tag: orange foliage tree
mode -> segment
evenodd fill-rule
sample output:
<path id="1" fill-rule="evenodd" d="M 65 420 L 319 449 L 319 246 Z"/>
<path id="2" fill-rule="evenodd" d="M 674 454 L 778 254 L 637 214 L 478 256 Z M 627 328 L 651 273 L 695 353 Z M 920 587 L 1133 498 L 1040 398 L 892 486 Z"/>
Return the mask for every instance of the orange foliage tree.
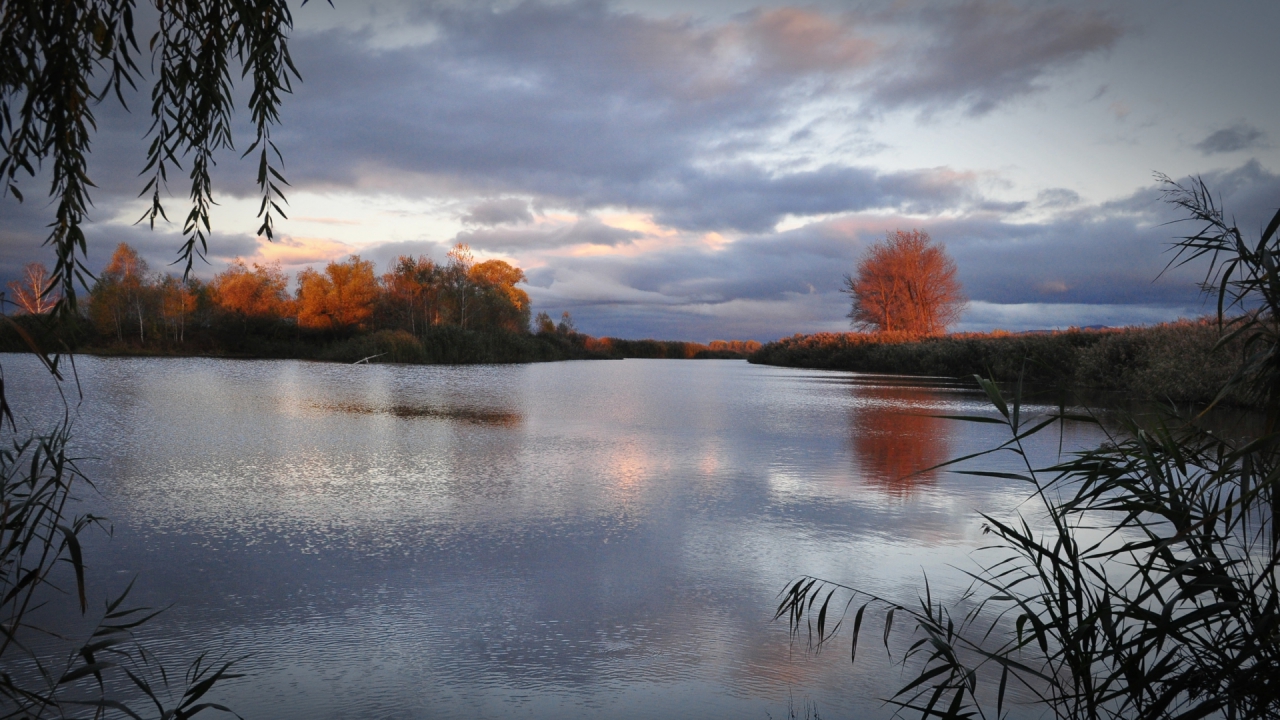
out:
<path id="1" fill-rule="evenodd" d="M 468 275 L 476 291 L 476 299 L 471 321 L 476 327 L 499 328 L 513 332 L 527 331 L 530 319 L 530 298 L 525 291 L 514 286 L 526 279 L 524 271 L 501 260 L 493 259 L 476 264 L 470 268 Z"/>
<path id="2" fill-rule="evenodd" d="M 90 315 L 100 332 L 108 333 L 114 330 L 118 340 L 123 342 L 126 326 L 132 334 L 132 327 L 136 324 L 139 341 L 145 344 L 147 319 L 154 299 L 154 287 L 149 278 L 147 263 L 138 255 L 137 251 L 126 243 L 119 243 L 91 292 Z"/>
<path id="3" fill-rule="evenodd" d="M 179 344 L 185 341 L 185 332 L 189 318 L 196 309 L 201 288 L 200 282 L 195 277 L 184 280 L 166 274 L 158 284 L 160 317 L 168 337 Z"/>
<path id="4" fill-rule="evenodd" d="M 390 271 L 383 276 L 384 299 L 391 321 L 405 326 L 413 334 L 418 335 L 428 327 L 439 322 L 439 299 L 442 277 L 442 269 L 426 256 L 415 258 L 410 255 L 397 257 Z"/>
<path id="5" fill-rule="evenodd" d="M 374 304 L 381 292 L 372 262 L 363 260 L 357 255 L 353 255 L 343 262 L 330 262 L 322 274 L 309 267 L 298 274 L 298 323 L 300 327 L 315 329 L 347 329 L 363 327 L 373 315 Z"/>
<path id="6" fill-rule="evenodd" d="M 223 311 L 249 318 L 278 319 L 291 314 L 290 300 L 287 293 L 288 280 L 277 262 L 265 265 L 255 263 L 251 270 L 241 258 L 236 258 L 228 266 L 226 270 L 215 276 L 210 286 L 211 297 L 216 306 Z"/>
<path id="7" fill-rule="evenodd" d="M 846 276 L 845 292 L 852 296 L 852 310 L 849 316 L 855 326 L 882 332 L 902 333 L 911 336 L 939 335 L 958 320 L 965 303 L 955 264 L 940 245 L 935 245 L 925 231 L 891 231 L 884 241 L 870 247 L 859 263 L 855 276 Z"/>
<path id="8" fill-rule="evenodd" d="M 9 282 L 8 287 L 13 296 L 13 301 L 20 312 L 31 314 L 43 314 L 53 309 L 60 296 L 52 284 L 49 271 L 43 263 L 33 262 L 25 265 L 21 280 Z"/>

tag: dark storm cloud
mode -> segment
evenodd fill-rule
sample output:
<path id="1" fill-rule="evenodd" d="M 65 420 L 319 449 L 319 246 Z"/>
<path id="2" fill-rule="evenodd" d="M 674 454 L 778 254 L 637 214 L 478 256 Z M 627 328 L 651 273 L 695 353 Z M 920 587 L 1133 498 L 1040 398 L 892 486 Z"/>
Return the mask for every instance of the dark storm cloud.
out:
<path id="1" fill-rule="evenodd" d="M 1266 134 L 1257 128 L 1244 123 L 1238 123 L 1230 127 L 1215 131 L 1194 146 L 1206 155 L 1239 151 L 1261 147 L 1265 143 Z"/>
<path id="2" fill-rule="evenodd" d="M 893 63 L 886 63 L 885 73 L 865 82 L 876 104 L 883 107 L 919 107 L 931 112 L 957 106 L 972 115 L 981 115 L 1014 98 L 1041 90 L 1043 77 L 1054 70 L 1096 52 L 1110 49 L 1123 32 L 1116 19 L 1100 12 L 1055 5 L 1027 7 L 1004 2 L 979 2 L 951 4 L 926 4 L 916 13 L 897 5 L 889 19 L 901 24 L 907 37 L 889 53 Z"/>
<path id="3" fill-rule="evenodd" d="M 915 12 L 897 5 L 890 15 L 833 14 L 794 8 L 752 11 L 723 22 L 653 17 L 616 10 L 597 2 L 521 3 L 512 6 L 421 4 L 411 19 L 431 41 L 388 50 L 368 31 L 335 31 L 294 37 L 292 48 L 306 79 L 284 103 L 282 123 L 273 136 L 286 155 L 286 173 L 296 189 L 399 193 L 409 197 L 498 198 L 475 204 L 463 220 L 482 227 L 527 222 L 531 211 L 506 195 L 517 194 L 581 212 L 608 205 L 652 212 L 661 221 L 688 230 L 767 231 L 784 216 L 880 209 L 925 213 L 977 204 L 969 178 L 942 170 L 889 173 L 837 164 L 799 170 L 767 167 L 744 155 L 770 146 L 767 134 L 791 121 L 797 107 L 854 88 L 872 110 L 885 107 L 962 108 L 974 113 L 1035 89 L 1037 77 L 1109 44 L 1117 31 L 1099 16 L 1060 9 L 966 3 Z M 132 113 L 109 101 L 96 107 L 98 127 L 90 163 L 96 222 L 110 218 L 142 188 L 147 121 L 146 83 L 128 98 Z M 23 183 L 29 201 L 4 215 L 5 258 L 37 254 L 49 213 L 39 179 Z M 253 164 L 228 150 L 214 170 L 215 194 L 253 197 Z M 92 230 L 91 267 L 119 236 L 149 247 L 154 239 L 118 228 Z M 171 172 L 170 216 L 181 218 L 186 212 L 184 172 Z M 476 239 L 505 249 L 545 241 L 494 234 Z M 250 253 L 252 240 L 235 234 L 230 246 L 214 245 L 219 256 Z M 236 116 L 238 147 L 248 142 L 248 116 Z M 595 229 L 593 242 L 612 244 L 630 239 Z M 148 260 L 164 267 L 174 255 L 157 251 Z"/>
<path id="4" fill-rule="evenodd" d="M 1041 208 L 1065 208 L 1075 205 L 1080 202 L 1080 198 L 1079 194 L 1072 190 L 1064 188 L 1051 188 L 1038 193 L 1036 198 L 1035 205 Z"/>
<path id="5" fill-rule="evenodd" d="M 788 215 L 891 207 L 904 212 L 928 212 L 967 197 L 963 184 L 929 171 L 882 176 L 864 167 L 834 166 L 798 171 L 765 167 L 743 155 L 766 147 L 766 133 L 785 124 L 806 104 L 837 93 L 861 93 L 870 111 L 889 107 L 958 108 L 977 113 L 1037 88 L 1037 80 L 1054 69 L 1110 45 L 1120 31 L 1103 16 L 1060 9 L 967 3 L 950 7 L 880 16 L 832 15 L 790 8 L 748 13 L 722 24 L 628 14 L 591 1 L 556 4 L 525 2 L 505 9 L 478 5 L 420 7 L 416 19 L 434 39 L 421 45 L 378 50 L 370 33 L 335 31 L 295 39 L 295 56 L 307 79 L 287 105 L 278 141 L 286 148 L 292 182 L 303 187 L 354 187 L 387 192 L 493 196 L 516 192 L 582 211 L 609 205 L 645 210 L 681 227 L 759 232 Z M 888 28 L 901 32 L 891 44 L 870 39 Z M 469 220 L 484 225 L 490 216 L 480 212 Z"/>
<path id="6" fill-rule="evenodd" d="M 475 205 L 460 218 L 464 223 L 476 225 L 493 226 L 503 224 L 530 222 L 534 219 L 526 200 L 517 198 L 496 198 L 483 201 Z"/>
<path id="7" fill-rule="evenodd" d="M 931 213 L 960 206 L 977 197 L 972 188 L 973 177 L 944 169 L 881 173 L 865 168 L 830 165 L 811 171 L 773 174 L 749 163 L 712 172 L 691 170 L 673 184 L 647 186 L 638 193 L 641 206 L 658 208 L 655 217 L 662 223 L 693 230 L 715 230 L 728 228 L 757 233 L 772 228 L 787 214 L 814 215 L 893 207 L 905 213 Z M 698 203 L 679 202 L 681 196 L 701 199 Z"/>

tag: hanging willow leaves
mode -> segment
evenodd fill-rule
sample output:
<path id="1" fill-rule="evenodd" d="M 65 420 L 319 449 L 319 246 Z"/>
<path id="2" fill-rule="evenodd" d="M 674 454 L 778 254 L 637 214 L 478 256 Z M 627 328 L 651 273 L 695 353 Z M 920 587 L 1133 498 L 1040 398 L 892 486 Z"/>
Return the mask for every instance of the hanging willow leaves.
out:
<path id="1" fill-rule="evenodd" d="M 287 48 L 293 21 L 287 0 L 216 0 L 153 3 L 158 25 L 148 38 L 151 74 L 139 68 L 140 49 L 135 22 L 135 0 L 61 0 L 57 2 L 5 2 L 0 17 L 0 190 L 22 201 L 18 175 L 36 176 L 38 167 L 48 166 L 53 215 L 46 243 L 54 248 L 56 260 L 46 294 L 61 293 L 54 312 L 63 317 L 76 311 L 76 287 L 87 287 L 92 274 L 85 262 L 87 247 L 82 227 L 87 219 L 92 182 L 88 162 L 96 129 L 94 106 L 112 96 L 124 107 L 126 90 L 152 79 L 149 144 L 142 173 L 148 177 L 140 193 L 152 201 L 142 220 L 168 219 L 161 199 L 172 171 L 186 169 L 190 208 L 183 222 L 179 259 L 190 272 L 194 259 L 206 253 L 213 194 L 210 172 L 219 151 L 233 149 L 232 125 L 236 75 L 250 83 L 248 109 L 255 135 L 243 155 L 258 153 L 259 235 L 273 238 L 275 216 L 282 215 L 283 158 L 271 137 L 283 98 L 300 77 Z"/>
<path id="2" fill-rule="evenodd" d="M 125 96 L 143 82 L 153 81 L 142 195 L 152 200 L 144 220 L 169 219 L 161 199 L 173 171 L 186 171 L 191 207 L 184 220 L 178 257 L 189 273 L 194 259 L 207 251 L 213 193 L 210 175 L 217 153 L 234 148 L 231 130 L 237 77 L 251 86 L 247 103 L 254 135 L 243 156 L 258 153 L 259 234 L 271 239 L 276 215 L 282 216 L 283 159 L 271 136 L 282 100 L 300 76 L 290 57 L 287 40 L 294 24 L 287 0 L 203 0 L 199 2 L 153 2 L 157 27 L 149 34 L 150 73 L 141 69 L 134 0 L 26 0 L 0 3 L 0 193 L 24 201 L 18 177 L 47 173 L 52 211 L 45 243 L 54 249 L 55 266 L 38 299 L 56 300 L 53 317 L 65 320 L 77 314 L 77 288 L 88 287 L 92 274 L 86 264 L 87 244 L 83 228 L 91 205 L 89 159 L 96 127 L 95 106 L 111 97 L 127 109 Z M 62 657 L 41 656 L 23 636 L 31 632 L 57 638 L 60 634 L 30 624 L 30 613 L 44 603 L 46 595 L 65 591 L 53 571 L 70 565 L 80 612 L 86 615 L 89 604 L 80 534 L 101 522 L 93 515 L 71 516 L 68 509 L 74 486 L 92 487 L 67 454 L 69 434 L 66 422 L 48 433 L 20 438 L 0 368 L 0 425 L 8 421 L 0 453 L 0 717 L 82 716 L 86 708 L 101 718 L 110 710 L 138 719 L 143 716 L 107 693 L 106 675 L 118 669 L 154 704 L 155 717 L 184 718 L 225 707 L 201 699 L 218 683 L 237 677 L 229 660 L 215 666 L 198 657 L 182 682 L 171 686 L 166 671 L 130 634 L 157 612 L 123 605 L 128 589 L 109 603 L 89 637 Z M 20 338 L 43 364 L 62 396 L 61 356 L 41 346 L 21 327 L 13 326 Z"/>

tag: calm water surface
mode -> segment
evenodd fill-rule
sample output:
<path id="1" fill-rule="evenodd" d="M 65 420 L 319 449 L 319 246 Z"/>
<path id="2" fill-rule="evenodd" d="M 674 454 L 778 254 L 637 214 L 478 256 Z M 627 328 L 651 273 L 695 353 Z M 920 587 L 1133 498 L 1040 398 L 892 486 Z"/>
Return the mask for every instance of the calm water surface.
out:
<path id="1" fill-rule="evenodd" d="M 813 702 L 824 718 L 887 717 L 881 702 L 903 679 L 870 642 L 855 672 L 842 649 L 814 657 L 789 641 L 785 623 L 770 621 L 781 589 L 801 574 L 816 574 L 911 603 L 926 572 L 937 594 L 957 594 L 982 532 L 977 512 L 1016 513 L 1025 489 L 1002 481 L 937 473 L 900 479 L 943 460 L 1000 443 L 999 427 L 924 418 L 927 413 L 988 414 L 984 399 L 965 388 L 902 378 L 758 367 L 739 361 L 638 360 L 471 367 L 353 366 L 301 362 L 82 358 L 77 360 L 83 396 L 75 423 L 76 446 L 102 494 L 85 505 L 112 518 L 115 537 L 98 536 L 88 551 L 96 588 L 117 591 L 138 575 L 136 600 L 169 608 L 144 634 L 166 656 L 181 659 L 198 647 L 251 656 L 242 666 L 251 676 L 226 686 L 220 697 L 247 718 L 627 717 L 780 718 Z M 45 381 L 29 358 L 9 355 L 2 362 L 18 415 L 37 427 L 53 416 Z M 1091 429 L 1067 428 L 1067 449 L 1097 442 Z M 1058 450 L 1056 434 L 1040 448 L 1046 458 Z"/>

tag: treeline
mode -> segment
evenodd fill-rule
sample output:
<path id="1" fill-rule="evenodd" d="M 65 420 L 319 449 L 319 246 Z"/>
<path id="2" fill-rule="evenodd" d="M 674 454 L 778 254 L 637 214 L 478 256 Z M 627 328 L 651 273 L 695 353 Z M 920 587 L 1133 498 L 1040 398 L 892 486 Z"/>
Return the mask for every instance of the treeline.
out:
<path id="1" fill-rule="evenodd" d="M 1074 330 L 1040 333 L 967 333 L 920 339 L 886 333 L 825 333 L 795 336 L 768 343 L 749 357 L 750 363 L 865 372 L 955 377 L 989 374 L 1000 380 L 1024 379 L 1040 385 L 1082 390 L 1123 392 L 1137 398 L 1196 403 L 1211 401 L 1239 367 L 1242 349 L 1237 343 L 1214 350 L 1220 336 L 1216 320 L 1184 320 L 1151 326 L 1095 330 Z M 1252 405 L 1256 400 L 1237 392 L 1227 398 L 1235 404 Z"/>
<path id="2" fill-rule="evenodd" d="M 101 271 L 75 317 L 53 325 L 41 316 L 56 299 L 42 294 L 48 275 L 38 263 L 29 266 L 23 280 L 9 285 L 19 314 L 17 326 L 0 329 L 0 351 L 23 351 L 27 346 L 18 329 L 49 349 L 70 349 L 107 354 L 213 355 L 354 361 L 450 364 L 634 357 L 742 357 L 761 346 L 758 342 L 714 341 L 708 345 L 671 341 L 599 339 L 577 332 L 567 311 L 558 324 L 541 312 L 530 332 L 530 297 L 516 285 L 526 279 L 522 270 L 500 260 L 475 261 L 467 245 L 455 245 L 442 265 L 426 257 L 400 256 L 383 274 L 357 255 L 297 273 L 294 291 L 279 264 L 249 264 L 237 258 L 209 281 L 152 272 L 133 247 L 121 243 Z"/>
<path id="3" fill-rule="evenodd" d="M 248 264 L 238 258 L 207 284 L 193 277 L 183 280 L 169 274 L 153 274 L 131 246 L 119 245 L 87 297 L 85 312 L 100 340 L 113 340 L 119 346 L 176 346 L 226 341 L 235 337 L 280 337 L 290 335 L 331 338 L 381 330 L 399 330 L 421 338 L 434 327 L 453 326 L 464 330 L 522 332 L 529 327 L 529 296 L 515 285 L 525 279 L 523 271 L 498 259 L 476 263 L 465 244 L 451 249 L 448 262 L 440 266 L 427 257 L 400 256 L 386 274 L 377 275 L 373 263 L 354 255 L 345 260 L 331 262 L 321 270 L 307 268 L 298 273 L 295 293 L 288 290 L 289 280 L 277 264 Z"/>

